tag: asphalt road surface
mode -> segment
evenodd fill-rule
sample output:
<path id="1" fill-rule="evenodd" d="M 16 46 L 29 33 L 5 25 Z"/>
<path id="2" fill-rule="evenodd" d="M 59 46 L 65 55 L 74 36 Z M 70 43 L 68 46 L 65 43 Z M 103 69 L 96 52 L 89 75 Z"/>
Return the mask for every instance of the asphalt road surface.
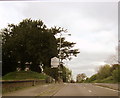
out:
<path id="1" fill-rule="evenodd" d="M 63 84 L 54 84 L 39 86 L 29 88 L 20 90 L 5 94 L 2 96 L 52 96 L 50 97 L 55 96 L 118 96 L 118 93 L 120 93 L 119 91 L 108 88 L 95 85 L 88 83 L 90 84 L 84 83 L 65 83 Z"/>
<path id="2" fill-rule="evenodd" d="M 118 91 L 116 90 L 111 89 L 103 87 L 90 84 L 82 83 L 84 84 L 71 83 L 73 84 L 67 84 L 55 94 L 52 96 L 118 96 Z"/>

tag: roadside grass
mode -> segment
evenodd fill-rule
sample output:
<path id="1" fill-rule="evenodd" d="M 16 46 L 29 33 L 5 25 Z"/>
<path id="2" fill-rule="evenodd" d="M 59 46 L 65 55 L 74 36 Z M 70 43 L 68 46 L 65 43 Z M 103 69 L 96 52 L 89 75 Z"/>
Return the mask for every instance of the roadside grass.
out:
<path id="1" fill-rule="evenodd" d="M 114 80 L 112 76 L 105 78 L 101 80 L 95 80 L 91 82 L 93 83 L 116 83 L 118 82 Z"/>
<path id="2" fill-rule="evenodd" d="M 0 75 L 0 80 L 2 80 L 2 77 Z"/>
<path id="3" fill-rule="evenodd" d="M 35 79 L 46 79 L 48 76 L 44 74 L 31 71 L 26 71 L 28 72 L 24 71 L 18 71 L 20 72 L 14 71 L 16 72 L 11 72 L 2 77 L 2 80 L 25 80 L 32 79 L 30 80 Z"/>
<path id="4" fill-rule="evenodd" d="M 115 83 L 115 81 L 111 75 L 110 77 L 108 77 L 102 80 L 103 83 Z"/>
<path id="5" fill-rule="evenodd" d="M 19 71 L 21 72 L 14 71 L 16 72 L 11 72 L 7 74 L 1 78 L 3 81 L 13 81 L 26 80 L 46 80 L 49 76 L 42 73 L 39 73 L 31 71 L 26 71 L 28 72 L 24 71 Z M 9 92 L 15 91 L 21 89 L 32 87 L 34 87 L 32 85 L 28 87 L 26 86 L 18 86 L 20 87 L 17 86 L 5 88 L 3 88 L 2 92 L 3 94 Z"/>

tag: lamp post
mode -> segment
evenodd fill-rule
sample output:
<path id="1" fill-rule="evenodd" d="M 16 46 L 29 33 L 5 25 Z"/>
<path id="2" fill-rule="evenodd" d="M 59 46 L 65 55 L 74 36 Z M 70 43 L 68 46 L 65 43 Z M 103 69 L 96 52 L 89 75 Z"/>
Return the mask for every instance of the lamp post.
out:
<path id="1" fill-rule="evenodd" d="M 60 31 L 60 39 L 59 52 L 59 67 L 61 63 L 61 51 L 62 53 L 61 48 L 62 42 L 61 41 L 62 33 Z M 71 34 L 68 34 L 66 35 L 71 36 Z"/>
<path id="2" fill-rule="evenodd" d="M 62 45 L 61 40 L 62 33 L 60 31 L 60 40 L 59 53 L 59 67 L 58 67 L 60 70 L 61 60 L 61 43 Z"/>
<path id="3" fill-rule="evenodd" d="M 60 39 L 59 52 L 59 64 L 58 68 L 59 72 L 58 70 L 59 76 L 60 79 L 60 73 L 62 73 L 62 71 L 60 71 L 60 67 L 62 62 L 61 61 L 61 51 L 62 53 L 61 49 L 62 41 L 61 43 L 62 33 L 60 31 Z M 71 34 L 67 34 L 65 35 L 71 36 Z"/>

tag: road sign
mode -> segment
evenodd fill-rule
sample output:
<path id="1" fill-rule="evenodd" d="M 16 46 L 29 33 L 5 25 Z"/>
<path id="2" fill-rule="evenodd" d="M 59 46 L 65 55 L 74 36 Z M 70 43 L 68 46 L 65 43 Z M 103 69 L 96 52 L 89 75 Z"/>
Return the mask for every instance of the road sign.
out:
<path id="1" fill-rule="evenodd" d="M 51 68 L 58 68 L 59 64 L 59 59 L 57 57 L 53 57 L 51 60 Z"/>

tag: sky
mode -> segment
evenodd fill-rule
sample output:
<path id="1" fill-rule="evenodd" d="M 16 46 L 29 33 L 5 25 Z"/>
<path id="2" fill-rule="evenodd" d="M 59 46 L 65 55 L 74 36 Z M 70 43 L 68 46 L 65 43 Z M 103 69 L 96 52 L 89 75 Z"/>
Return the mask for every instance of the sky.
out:
<path id="1" fill-rule="evenodd" d="M 68 36 L 63 34 L 64 37 L 66 37 L 66 40 L 76 43 L 75 48 L 78 48 L 80 52 L 77 57 L 72 57 L 74 58 L 70 61 L 65 61 L 66 66 L 71 69 L 73 74 L 73 78 L 75 79 L 76 75 L 82 73 L 84 73 L 89 77 L 97 72 L 99 66 L 103 65 L 110 62 L 106 62 L 109 58 L 109 57 L 113 55 L 117 55 L 116 50 L 117 45 L 118 47 L 118 3 L 116 2 L 74 2 L 70 1 L 64 2 L 54 2 L 56 1 L 50 2 L 40 2 L 42 1 L 36 2 L 11 2 L 7 1 L 5 2 L 0 2 L 0 29 L 6 27 L 8 23 L 12 23 L 17 24 L 24 19 L 28 18 L 35 19 L 41 19 L 49 28 L 55 26 L 62 27 L 66 29 L 71 35 L 72 36 Z"/>

